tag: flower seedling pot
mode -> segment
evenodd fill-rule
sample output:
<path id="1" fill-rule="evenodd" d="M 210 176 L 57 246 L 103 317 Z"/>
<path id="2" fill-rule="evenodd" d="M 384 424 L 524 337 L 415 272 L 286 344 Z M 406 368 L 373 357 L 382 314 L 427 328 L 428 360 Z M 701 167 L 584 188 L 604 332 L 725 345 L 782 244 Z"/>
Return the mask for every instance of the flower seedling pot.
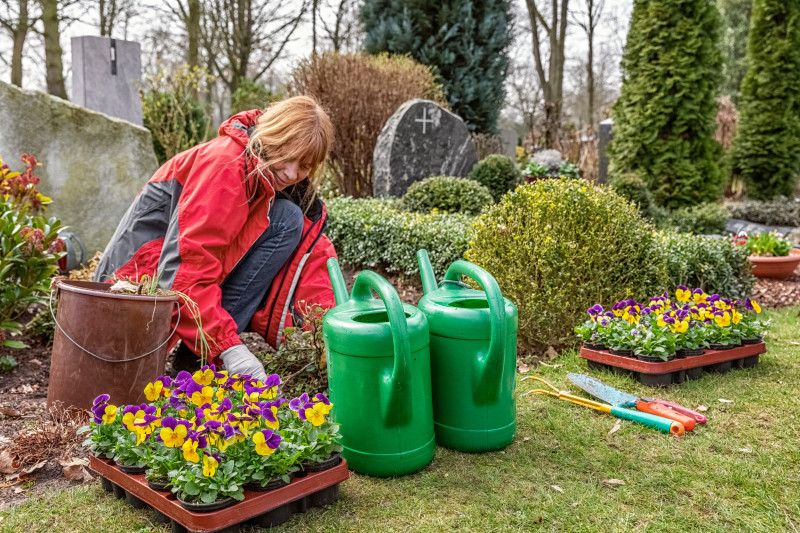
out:
<path id="1" fill-rule="evenodd" d="M 587 348 L 588 349 L 601 351 L 602 350 L 606 350 L 609 348 L 603 345 L 587 343 L 583 343 L 583 347 Z"/>
<path id="2" fill-rule="evenodd" d="M 231 497 L 223 497 L 213 502 L 205 503 L 201 501 L 199 502 L 191 502 L 183 500 L 179 495 L 178 500 L 184 509 L 197 513 L 207 513 L 220 510 L 231 506 L 237 501 Z"/>
<path id="3" fill-rule="evenodd" d="M 266 492 L 278 489 L 286 486 L 290 483 L 285 481 L 281 478 L 272 478 L 266 485 L 262 485 L 260 481 L 254 480 L 244 484 L 244 489 L 247 490 L 257 492 Z"/>
<path id="4" fill-rule="evenodd" d="M 687 348 L 683 348 L 676 351 L 676 357 L 679 358 L 691 357 L 698 356 L 703 354 L 705 350 L 702 348 L 693 349 Z"/>
<path id="5" fill-rule="evenodd" d="M 124 473 L 132 475 L 140 475 L 146 473 L 146 467 L 119 465 L 120 470 Z"/>
<path id="6" fill-rule="evenodd" d="M 756 337 L 754 338 L 748 339 L 744 339 L 741 341 L 743 345 L 753 345 L 762 343 L 763 341 L 762 337 Z"/>
<path id="7" fill-rule="evenodd" d="M 709 349 L 714 350 L 728 350 L 733 349 L 737 347 L 735 344 L 713 344 L 713 343 L 709 345 Z"/>
<path id="8" fill-rule="evenodd" d="M 170 484 L 168 479 L 166 480 L 153 480 L 147 479 L 147 483 L 150 488 L 158 492 L 171 492 Z"/>
<path id="9" fill-rule="evenodd" d="M 108 393 L 117 405 L 139 404 L 145 400 L 144 389 L 147 383 L 164 373 L 168 341 L 172 334 L 171 319 L 178 302 L 178 296 L 130 295 L 109 293 L 109 284 L 67 280 L 60 280 L 54 290 L 58 302 L 47 397 L 47 407 L 61 404 L 64 408 L 75 407 L 89 410 L 95 397 L 103 393 Z"/>
<path id="10" fill-rule="evenodd" d="M 749 256 L 749 260 L 753 263 L 753 268 L 752 273 L 757 277 L 762 278 L 779 279 L 781 280 L 786 279 L 792 275 L 800 263 L 800 250 L 796 249 L 792 249 L 788 256 L 776 257 Z"/>
<path id="11" fill-rule="evenodd" d="M 293 514 L 304 512 L 311 507 L 326 505 L 337 501 L 339 483 L 347 479 L 349 475 L 347 462 L 343 460 L 340 464 L 323 472 L 311 473 L 301 479 L 295 479 L 287 486 L 268 492 L 256 492 L 245 490 L 243 501 L 236 502 L 228 507 L 214 511 L 192 511 L 185 509 L 173 493 L 156 492 L 148 487 L 143 475 L 130 475 L 122 473 L 117 466 L 91 456 L 89 468 L 111 484 L 115 495 L 119 492 L 119 498 L 126 498 L 126 493 L 131 495 L 129 501 L 139 506 L 138 499 L 143 505 L 153 507 L 162 523 L 172 522 L 172 531 L 205 532 L 227 532 L 239 531 L 239 526 L 246 524 L 261 527 L 273 527 L 289 520 Z"/>
<path id="12" fill-rule="evenodd" d="M 342 459 L 340 454 L 342 453 L 336 452 L 327 459 L 319 462 L 302 462 L 301 467 L 302 471 L 306 473 L 320 472 L 332 468 L 340 463 Z"/>
<path id="13" fill-rule="evenodd" d="M 333 406 L 331 418 L 341 425 L 342 455 L 355 472 L 382 477 L 405 475 L 422 469 L 432 460 L 435 448 L 431 386 L 430 340 L 427 317 L 413 305 L 402 303 L 393 287 L 375 272 L 363 271 L 358 274 L 349 296 L 337 261 L 332 258 L 327 262 L 337 305 L 326 313 L 323 323 L 323 334 L 328 357 L 329 395 Z M 372 298 L 372 289 L 379 295 L 380 299 Z"/>
<path id="14" fill-rule="evenodd" d="M 430 330 L 431 372 L 434 423 L 437 443 L 445 447 L 465 452 L 478 453 L 502 449 L 512 442 L 517 427 L 515 398 L 518 313 L 516 306 L 503 296 L 494 277 L 481 267 L 465 261 L 456 261 L 449 266 L 442 282 L 438 284 L 425 250 L 419 250 L 418 257 L 424 294 L 417 307 L 427 316 Z M 475 280 L 484 290 L 475 290 L 461 283 L 462 275 Z"/>
<path id="15" fill-rule="evenodd" d="M 606 351 L 596 351 L 581 349 L 580 356 L 586 359 L 590 369 L 608 369 L 616 373 L 629 373 L 633 375 L 644 385 L 658 387 L 700 378 L 705 370 L 713 373 L 725 372 L 733 368 L 749 368 L 758 363 L 759 355 L 766 352 L 765 343 L 752 345 L 746 345 L 726 350 L 706 350 L 702 355 L 694 356 L 662 362 L 647 362 L 627 357 L 613 355 Z"/>
<path id="16" fill-rule="evenodd" d="M 608 349 L 609 353 L 620 356 L 631 357 L 637 357 L 633 354 L 633 350 L 627 349 Z"/>

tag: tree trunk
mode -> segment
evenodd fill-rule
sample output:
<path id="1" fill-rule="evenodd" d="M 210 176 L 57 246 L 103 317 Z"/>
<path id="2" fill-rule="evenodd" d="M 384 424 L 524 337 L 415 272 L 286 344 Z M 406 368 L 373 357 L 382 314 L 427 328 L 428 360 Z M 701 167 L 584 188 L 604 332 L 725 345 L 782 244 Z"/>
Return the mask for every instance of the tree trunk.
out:
<path id="1" fill-rule="evenodd" d="M 23 68 L 22 64 L 24 44 L 27 36 L 29 22 L 28 19 L 28 0 L 18 0 L 19 12 L 19 17 L 17 26 L 13 34 L 13 44 L 11 64 L 11 83 L 21 87 L 23 79 Z"/>
<path id="2" fill-rule="evenodd" d="M 588 114 L 588 123 L 592 131 L 594 131 L 594 123 L 595 115 L 594 111 L 595 93 L 595 89 L 593 65 L 593 46 L 594 28 L 592 24 L 589 29 L 588 40 L 588 54 L 587 77 Z M 592 7 L 592 0 L 589 1 L 590 14 Z"/>
<path id="3" fill-rule="evenodd" d="M 190 67 L 194 67 L 199 66 L 199 46 L 201 27 L 201 7 L 200 0 L 188 0 L 188 18 L 185 22 L 186 26 L 188 39 L 187 62 Z"/>
<path id="4" fill-rule="evenodd" d="M 62 98 L 67 99 L 63 69 L 62 58 L 63 52 L 60 43 L 59 15 L 58 0 L 40 0 L 42 7 L 43 35 L 45 50 L 46 82 L 48 93 Z"/>
<path id="5" fill-rule="evenodd" d="M 317 30 L 316 26 L 317 20 L 318 0 L 312 0 L 312 55 L 316 55 L 317 39 Z"/>

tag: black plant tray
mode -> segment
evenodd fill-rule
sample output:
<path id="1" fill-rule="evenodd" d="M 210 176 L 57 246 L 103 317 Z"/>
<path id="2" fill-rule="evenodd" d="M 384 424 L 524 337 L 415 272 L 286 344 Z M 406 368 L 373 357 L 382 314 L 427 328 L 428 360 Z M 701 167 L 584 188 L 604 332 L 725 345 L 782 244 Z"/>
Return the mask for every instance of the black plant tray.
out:
<path id="1" fill-rule="evenodd" d="M 143 475 L 130 475 L 122 473 L 111 461 L 90 457 L 89 468 L 100 476 L 103 488 L 119 498 L 123 498 L 135 508 L 153 508 L 160 523 L 171 523 L 173 533 L 198 533 L 202 532 L 237 533 L 241 524 L 266 528 L 279 525 L 289 520 L 293 514 L 305 512 L 308 508 L 328 505 L 338 500 L 340 482 L 349 478 L 349 472 L 346 460 L 327 470 L 309 474 L 304 477 L 293 479 L 289 485 L 269 492 L 244 491 L 244 500 L 217 511 L 202 513 L 188 511 L 182 507 L 175 494 L 155 491 L 149 487 Z"/>
<path id="2" fill-rule="evenodd" d="M 728 350 L 705 350 L 704 354 L 663 362 L 644 362 L 631 357 L 612 355 L 607 350 L 599 351 L 582 348 L 579 355 L 587 361 L 590 369 L 609 369 L 616 373 L 632 375 L 646 386 L 657 387 L 667 386 L 673 383 L 682 383 L 687 380 L 699 379 L 704 372 L 719 373 L 726 373 L 732 369 L 751 368 L 759 362 L 759 354 L 766 353 L 765 343 L 746 345 Z"/>

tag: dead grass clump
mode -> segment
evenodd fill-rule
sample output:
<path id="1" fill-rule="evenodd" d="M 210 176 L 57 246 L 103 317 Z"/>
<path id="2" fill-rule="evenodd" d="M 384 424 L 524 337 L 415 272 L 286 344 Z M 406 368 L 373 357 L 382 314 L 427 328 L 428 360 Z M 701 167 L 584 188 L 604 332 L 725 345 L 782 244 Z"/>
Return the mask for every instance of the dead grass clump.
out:
<path id="1" fill-rule="evenodd" d="M 87 424 L 89 415 L 86 411 L 65 409 L 60 405 L 55 405 L 48 410 L 47 416 L 39 420 L 32 430 L 21 433 L 15 437 L 11 444 L 6 447 L 4 455 L 11 456 L 13 468 L 30 472 L 33 467 L 41 467 L 44 463 L 62 456 L 78 447 L 81 442 L 81 438 L 76 431 L 82 426 Z"/>

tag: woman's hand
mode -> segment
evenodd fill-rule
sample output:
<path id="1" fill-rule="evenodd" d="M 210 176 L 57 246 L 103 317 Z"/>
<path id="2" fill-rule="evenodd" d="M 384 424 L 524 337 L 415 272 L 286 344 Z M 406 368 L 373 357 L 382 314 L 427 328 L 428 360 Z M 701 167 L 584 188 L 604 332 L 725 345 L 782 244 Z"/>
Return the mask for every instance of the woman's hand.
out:
<path id="1" fill-rule="evenodd" d="M 219 354 L 229 375 L 239 374 L 240 375 L 249 375 L 263 383 L 266 383 L 267 377 L 263 365 L 249 350 L 243 343 L 232 347 Z"/>

